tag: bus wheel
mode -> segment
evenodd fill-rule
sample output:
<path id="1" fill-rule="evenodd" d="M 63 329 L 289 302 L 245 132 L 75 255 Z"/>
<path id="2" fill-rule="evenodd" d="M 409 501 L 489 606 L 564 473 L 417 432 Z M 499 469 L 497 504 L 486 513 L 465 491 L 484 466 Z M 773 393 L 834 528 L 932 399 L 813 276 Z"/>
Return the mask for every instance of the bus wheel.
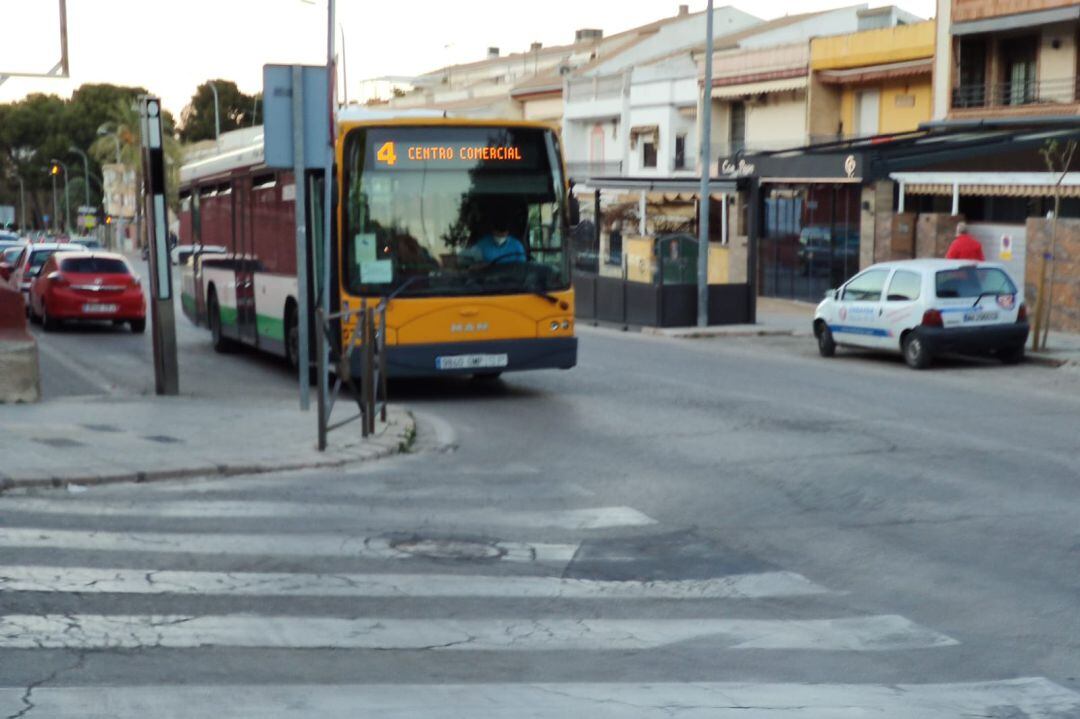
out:
<path id="1" fill-rule="evenodd" d="M 286 361 L 289 368 L 296 369 L 299 365 L 299 338 L 298 315 L 296 306 L 290 302 L 286 307 L 284 325 Z"/>
<path id="2" fill-rule="evenodd" d="M 220 309 L 215 291 L 211 289 L 208 299 L 208 317 L 212 338 L 212 342 L 214 350 L 221 353 L 227 352 L 231 347 L 229 340 L 224 337 L 222 331 Z"/>

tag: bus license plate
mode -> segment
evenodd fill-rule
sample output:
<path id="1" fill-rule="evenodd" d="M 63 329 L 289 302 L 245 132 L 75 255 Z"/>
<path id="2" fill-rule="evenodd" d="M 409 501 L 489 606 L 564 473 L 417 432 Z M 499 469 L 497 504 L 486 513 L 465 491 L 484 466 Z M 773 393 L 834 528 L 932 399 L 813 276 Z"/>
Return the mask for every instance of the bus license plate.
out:
<path id="1" fill-rule="evenodd" d="M 91 303 L 87 303 L 82 306 L 83 313 L 113 313 L 118 310 L 118 306 L 115 304 Z"/>
<path id="2" fill-rule="evenodd" d="M 435 364 L 438 370 L 452 370 L 486 368 L 500 368 L 508 366 L 508 354 L 469 354 L 467 355 L 437 356 Z"/>

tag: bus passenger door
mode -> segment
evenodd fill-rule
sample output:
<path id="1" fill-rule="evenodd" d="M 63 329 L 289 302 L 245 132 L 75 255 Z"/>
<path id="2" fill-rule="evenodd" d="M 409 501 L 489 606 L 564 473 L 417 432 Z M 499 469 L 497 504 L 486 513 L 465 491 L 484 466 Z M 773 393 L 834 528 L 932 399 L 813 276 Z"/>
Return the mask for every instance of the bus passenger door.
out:
<path id="1" fill-rule="evenodd" d="M 256 342 L 256 328 L 254 282 L 254 273 L 256 265 L 254 254 L 251 222 L 250 189 L 250 177 L 244 176 L 235 179 L 233 185 L 234 237 L 237 260 L 236 267 L 236 301 L 238 330 L 240 341 L 254 345 Z"/>

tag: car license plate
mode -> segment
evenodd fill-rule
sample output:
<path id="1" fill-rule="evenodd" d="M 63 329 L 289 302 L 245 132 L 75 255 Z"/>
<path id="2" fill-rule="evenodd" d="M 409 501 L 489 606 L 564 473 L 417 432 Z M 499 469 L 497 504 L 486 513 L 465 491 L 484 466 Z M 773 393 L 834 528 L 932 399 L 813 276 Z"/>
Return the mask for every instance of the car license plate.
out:
<path id="1" fill-rule="evenodd" d="M 999 316 L 999 313 L 995 311 L 984 311 L 980 312 L 970 312 L 964 314 L 963 319 L 966 322 L 980 322 L 997 320 Z"/>
<path id="2" fill-rule="evenodd" d="M 84 303 L 81 310 L 86 313 L 114 313 L 118 310 L 118 306 L 115 304 L 93 303 Z"/>
<path id="3" fill-rule="evenodd" d="M 486 368 L 499 368 L 508 366 L 508 354 L 468 354 L 467 355 L 437 356 L 435 364 L 438 370 L 452 370 Z"/>

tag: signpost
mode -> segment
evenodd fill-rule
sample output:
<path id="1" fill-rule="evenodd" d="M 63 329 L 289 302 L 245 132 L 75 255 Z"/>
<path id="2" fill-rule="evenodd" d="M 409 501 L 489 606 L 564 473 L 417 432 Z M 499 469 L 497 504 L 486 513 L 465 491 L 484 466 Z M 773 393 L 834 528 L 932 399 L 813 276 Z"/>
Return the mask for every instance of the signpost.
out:
<path id="1" fill-rule="evenodd" d="M 264 65 L 264 155 L 266 166 L 293 170 L 295 187 L 295 221 L 298 291 L 298 347 L 297 358 L 301 410 L 309 409 L 310 383 L 310 341 L 312 322 L 309 258 L 316 255 L 310 251 L 307 236 L 307 170 L 323 168 L 329 125 L 328 105 L 323 101 L 328 91 L 325 68 L 317 66 Z"/>
<path id="2" fill-rule="evenodd" d="M 152 331 L 156 394 L 161 395 L 178 395 L 178 369 L 170 253 L 167 237 L 166 178 L 160 100 L 152 96 L 140 96 L 139 101 L 142 147 L 142 161 L 144 184 L 146 239 L 150 248 Z"/>

